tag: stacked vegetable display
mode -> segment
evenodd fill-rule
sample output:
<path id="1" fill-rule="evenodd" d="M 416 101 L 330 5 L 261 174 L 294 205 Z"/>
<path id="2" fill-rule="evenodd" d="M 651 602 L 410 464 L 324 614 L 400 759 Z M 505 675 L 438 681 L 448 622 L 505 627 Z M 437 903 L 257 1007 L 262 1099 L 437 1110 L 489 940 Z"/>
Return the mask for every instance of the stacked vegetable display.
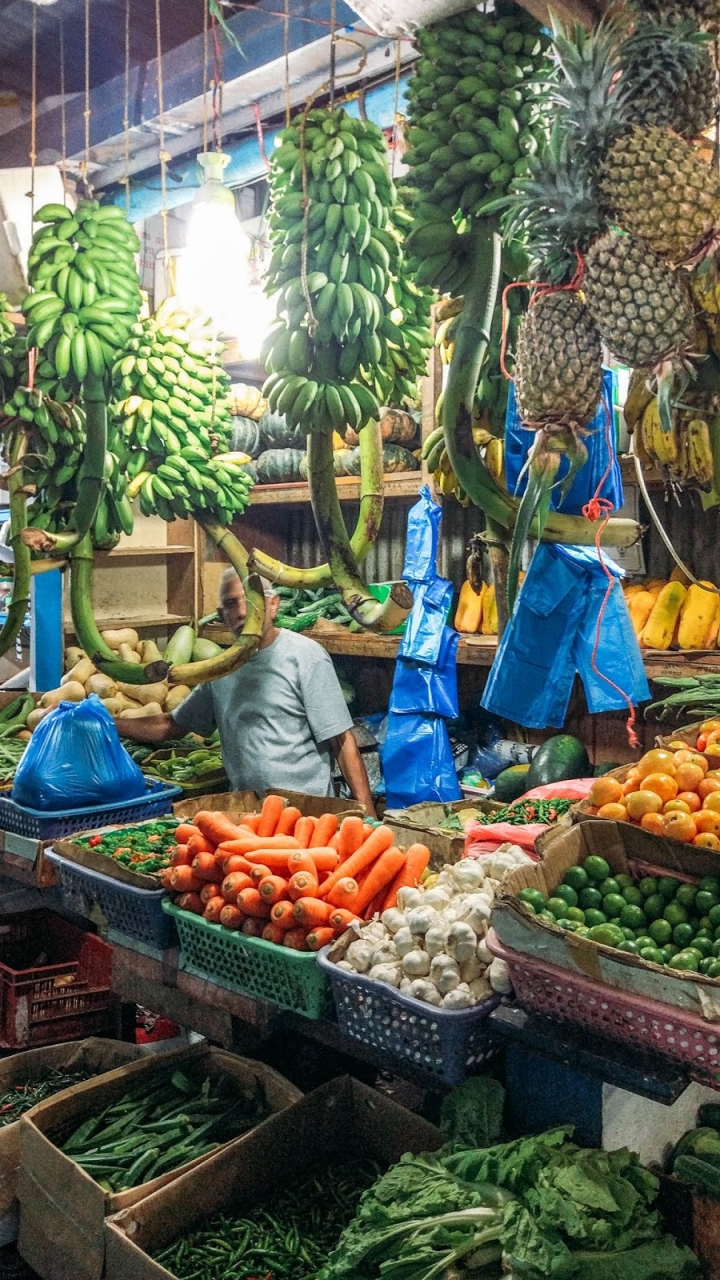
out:
<path id="1" fill-rule="evenodd" d="M 636 765 L 632 766 L 619 777 L 609 776 L 596 780 L 588 796 L 588 812 L 595 816 L 621 822 L 628 821 L 655 835 L 662 835 L 704 849 L 720 851 L 720 770 L 712 769 L 704 755 L 683 745 L 675 750 L 658 748 L 646 753 Z M 701 736 L 707 746 L 715 746 L 714 729 Z"/>
<path id="2" fill-rule="evenodd" d="M 0 1129 L 17 1121 L 21 1115 L 48 1098 L 91 1077 L 95 1073 L 82 1069 L 69 1069 L 51 1068 L 35 1079 L 13 1085 L 4 1094 L 0 1094 Z"/>
<path id="3" fill-rule="evenodd" d="M 114 828 L 88 836 L 73 837 L 73 843 L 109 858 L 126 869 L 146 875 L 159 875 L 169 867 L 176 844 L 175 835 L 177 824 L 173 817 L 145 822 L 128 827 Z"/>

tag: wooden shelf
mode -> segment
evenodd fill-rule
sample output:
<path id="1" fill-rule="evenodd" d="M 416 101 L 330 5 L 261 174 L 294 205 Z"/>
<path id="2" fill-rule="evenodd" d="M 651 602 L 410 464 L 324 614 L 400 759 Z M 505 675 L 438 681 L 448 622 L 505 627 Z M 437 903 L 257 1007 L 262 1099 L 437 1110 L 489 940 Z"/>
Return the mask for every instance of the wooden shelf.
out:
<path id="1" fill-rule="evenodd" d="M 310 503 L 310 495 L 308 485 L 302 482 L 273 485 L 258 485 L 251 490 L 250 505 L 271 505 L 281 503 L 285 505 Z M 385 477 L 384 495 L 386 499 L 394 497 L 409 497 L 417 495 L 423 482 L 421 471 L 413 472 L 394 473 Z M 358 501 L 360 496 L 360 479 L 353 477 L 337 477 L 336 481 L 340 501 Z"/>
<path id="2" fill-rule="evenodd" d="M 101 630 L 129 627 L 136 629 L 143 629 L 151 627 L 161 627 L 165 625 L 176 626 L 187 624 L 191 621 L 191 615 L 153 613 L 148 615 L 137 615 L 128 614 L 118 617 L 96 617 L 96 623 Z M 67 623 L 64 628 L 65 635 L 74 635 L 75 633 L 71 623 Z"/>
<path id="3" fill-rule="evenodd" d="M 164 558 L 169 555 L 193 555 L 195 550 L 193 546 L 167 544 L 163 546 L 147 547 L 117 547 L 110 551 L 96 553 L 100 563 L 108 559 L 123 559 L 143 557 L 160 557 Z"/>

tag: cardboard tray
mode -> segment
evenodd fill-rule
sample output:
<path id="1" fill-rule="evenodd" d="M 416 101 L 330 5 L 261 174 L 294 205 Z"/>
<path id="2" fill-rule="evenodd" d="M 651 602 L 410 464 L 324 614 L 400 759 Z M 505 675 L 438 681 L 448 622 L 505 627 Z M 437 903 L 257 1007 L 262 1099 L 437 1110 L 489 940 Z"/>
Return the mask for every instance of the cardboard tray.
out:
<path id="1" fill-rule="evenodd" d="M 104 1217 L 127 1208 L 171 1182 L 185 1172 L 205 1164 L 210 1156 L 202 1156 L 141 1186 L 110 1195 L 55 1145 L 55 1140 L 62 1141 L 88 1116 L 123 1096 L 139 1077 L 152 1077 L 167 1070 L 170 1058 L 162 1054 L 123 1066 L 100 1079 L 83 1083 L 40 1104 L 20 1120 L 20 1147 L 21 1163 L 17 1189 L 20 1202 L 19 1250 L 27 1262 L 45 1280 L 100 1280 L 103 1273 L 105 1245 L 103 1230 Z M 263 1083 L 272 1112 L 280 1111 L 303 1097 L 297 1088 L 265 1064 L 241 1058 L 203 1043 L 171 1055 L 174 1067 L 198 1062 L 210 1075 L 228 1074 L 241 1083 L 252 1085 L 257 1078 Z M 238 1138 L 227 1146 L 237 1145 Z"/>
<path id="2" fill-rule="evenodd" d="M 360 1158 L 373 1158 L 386 1165 L 396 1162 L 403 1153 L 438 1149 L 443 1142 L 439 1129 L 354 1079 L 342 1078 L 324 1085 L 231 1147 L 210 1157 L 200 1170 L 191 1171 L 165 1188 L 106 1221 L 106 1280 L 172 1280 L 172 1274 L 148 1256 L 215 1212 L 272 1199 L 280 1172 L 284 1183 L 332 1160 L 347 1158 L 349 1153 Z"/>
<path id="3" fill-rule="evenodd" d="M 201 810 L 207 809 L 231 814 L 256 813 L 263 802 L 255 792 L 245 791 L 208 794 L 200 797 L 183 799 L 173 805 L 173 812 L 180 819 L 190 820 Z M 269 794 L 284 796 L 288 804 L 298 808 L 303 815 L 319 817 L 324 813 L 334 813 L 341 817 L 365 813 L 364 806 L 354 799 L 349 800 L 333 797 L 320 797 L 275 787 Z"/>
<path id="4" fill-rule="evenodd" d="M 95 872 L 136 888 L 155 891 L 161 887 L 160 875 L 138 873 L 122 866 L 109 857 L 78 843 L 76 837 L 66 837 L 51 842 L 52 850 L 69 861 Z M 115 824 L 79 833 L 84 838 L 100 835 L 104 836 L 112 832 L 131 828 L 135 830 L 142 828 L 146 823 Z M 158 822 L 158 818 L 148 820 L 148 824 Z"/>
<path id="5" fill-rule="evenodd" d="M 499 811 L 503 806 L 494 801 L 482 800 L 475 802 L 469 797 L 458 801 L 447 803 L 427 802 L 415 805 L 403 810 L 386 810 L 382 821 L 395 832 L 396 843 L 402 850 L 414 843 L 421 842 L 429 848 L 431 855 L 430 867 L 434 871 L 440 871 L 444 865 L 457 863 L 464 855 L 465 834 L 461 832 L 451 832 L 441 829 L 438 824 L 444 819 L 449 811 L 454 813 L 473 808 L 487 814 Z"/>
<path id="6" fill-rule="evenodd" d="M 633 955 L 576 936 L 535 917 L 515 896 L 525 887 L 538 888 L 549 897 L 570 867 L 582 863 L 590 853 L 604 857 L 614 873 L 627 873 L 631 863 L 649 875 L 653 870 L 693 882 L 717 871 L 718 857 L 710 852 L 654 836 L 628 824 L 595 819 L 558 832 L 545 844 L 543 861 L 517 869 L 507 878 L 492 913 L 492 925 L 501 943 L 511 949 L 605 985 L 687 1011 L 708 1022 L 720 1022 L 720 980 L 668 969 Z"/>

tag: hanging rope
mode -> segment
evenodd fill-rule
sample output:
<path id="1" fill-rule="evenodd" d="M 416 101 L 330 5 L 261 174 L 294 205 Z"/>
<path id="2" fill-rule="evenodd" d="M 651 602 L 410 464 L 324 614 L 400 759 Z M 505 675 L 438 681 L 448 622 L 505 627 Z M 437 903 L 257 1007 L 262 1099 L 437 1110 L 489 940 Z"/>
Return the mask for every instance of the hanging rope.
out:
<path id="1" fill-rule="evenodd" d="M 37 142 L 36 138 L 37 120 L 37 6 L 33 4 L 32 19 L 31 75 L 31 130 L 29 156 L 31 171 L 31 187 L 30 191 L 31 211 L 31 226 L 34 218 L 35 206 L 35 172 L 37 156 Z"/>
<path id="2" fill-rule="evenodd" d="M 203 154 L 207 154 L 208 146 L 208 68 L 209 46 L 209 21 L 208 0 L 204 0 L 203 7 L 203 65 L 202 86 L 203 108 Z"/>
<path id="3" fill-rule="evenodd" d="M 64 202 L 67 202 L 67 124 L 65 90 L 65 57 L 64 24 L 61 16 L 59 22 L 59 53 L 61 112 L 61 172 L 64 196 Z"/>
<path id="4" fill-rule="evenodd" d="M 166 184 L 167 180 L 166 167 L 170 157 L 165 148 L 163 71 L 162 64 L 162 38 L 160 0 L 155 0 L 156 51 L 157 63 L 157 81 L 159 124 L 159 153 L 161 184 L 161 214 L 163 237 L 163 258 L 166 275 L 166 284 L 169 285 L 169 257 L 167 191 Z"/>
<path id="5" fill-rule="evenodd" d="M 267 171 L 269 171 L 271 166 L 266 152 L 263 127 L 260 109 L 258 103 L 253 103 L 252 107 L 256 125 L 256 130 L 261 158 Z"/>
<path id="6" fill-rule="evenodd" d="M 394 180 L 400 133 L 399 101 L 401 68 L 401 41 L 399 37 L 396 41 L 395 68 L 395 75 L 392 142 L 393 147 L 391 175 Z"/>
<path id="7" fill-rule="evenodd" d="M 289 61 L 290 45 L 290 0 L 285 0 L 284 7 L 284 65 L 285 87 L 285 126 L 289 127 L 291 119 L 290 67 Z"/>
<path id="8" fill-rule="evenodd" d="M 84 15 L 84 33 L 85 37 L 84 60 L 84 74 L 85 78 L 84 91 L 85 95 L 83 117 L 84 115 L 84 160 L 81 166 L 81 172 L 86 188 L 90 191 L 89 174 L 90 150 L 90 117 L 91 113 L 90 100 L 90 0 L 85 0 Z"/>
<path id="9" fill-rule="evenodd" d="M 330 99 L 329 103 L 331 111 L 334 107 L 335 99 L 336 59 L 336 0 L 331 0 L 331 11 L 330 22 L 331 26 L 330 37 L 331 42 L 330 49 Z"/>
<path id="10" fill-rule="evenodd" d="M 217 24 L 215 16 L 211 11 L 210 18 L 210 25 L 213 43 L 214 68 L 212 86 L 212 136 L 214 150 L 222 150 L 222 140 L 221 125 L 223 105 L 222 101 L 223 87 L 222 55 L 217 30 Z"/>
<path id="11" fill-rule="evenodd" d="M 124 108 L 123 119 L 124 141 L 124 174 L 121 180 L 125 187 L 125 195 L 126 213 L 129 221 L 130 213 L 130 128 L 129 109 L 130 87 L 130 12 L 131 0 L 126 0 L 125 7 L 125 43 L 124 50 L 125 54 L 124 69 Z"/>

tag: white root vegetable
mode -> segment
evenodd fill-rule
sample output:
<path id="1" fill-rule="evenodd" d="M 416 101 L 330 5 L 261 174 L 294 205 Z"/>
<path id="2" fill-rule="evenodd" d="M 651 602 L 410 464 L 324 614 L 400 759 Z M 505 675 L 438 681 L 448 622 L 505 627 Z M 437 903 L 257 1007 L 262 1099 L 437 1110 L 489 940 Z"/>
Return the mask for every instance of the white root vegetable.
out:
<path id="1" fill-rule="evenodd" d="M 408 927 L 413 935 L 424 935 L 432 926 L 440 923 L 440 917 L 437 912 L 430 907 L 423 905 L 412 908 L 406 914 L 406 922 Z"/>
<path id="2" fill-rule="evenodd" d="M 436 988 L 431 982 L 424 978 L 418 978 L 413 981 L 410 986 L 409 995 L 416 999 L 432 1005 L 439 1006 L 442 1004 L 442 998 Z"/>
<path id="3" fill-rule="evenodd" d="M 123 661 L 135 664 L 141 664 L 142 660 L 134 647 L 131 647 L 129 644 L 123 643 L 119 646 L 118 652 L 120 659 Z"/>
<path id="4" fill-rule="evenodd" d="M 471 892 L 482 885 L 485 873 L 480 859 L 466 858 L 457 863 L 452 869 L 452 875 L 456 888 L 462 891 Z"/>
<path id="5" fill-rule="evenodd" d="M 61 679 L 61 687 L 72 682 L 77 682 L 84 686 L 88 679 L 96 673 L 97 669 L 89 658 L 81 658 Z"/>
<path id="6" fill-rule="evenodd" d="M 151 703 L 158 703 L 162 707 L 168 697 L 169 687 L 165 681 L 146 685 L 134 685 L 118 682 L 117 690 L 126 696 L 135 699 L 143 705 Z"/>
<path id="7" fill-rule="evenodd" d="M 372 979 L 379 981 L 396 988 L 399 987 L 402 975 L 402 970 L 398 964 L 386 963 L 382 963 L 373 966 L 370 970 L 368 976 Z"/>
<path id="8" fill-rule="evenodd" d="M 404 973 L 410 977 L 425 977 L 429 975 L 431 966 L 431 960 L 427 953 L 417 948 L 416 948 L 402 957 L 402 968 Z"/>
<path id="9" fill-rule="evenodd" d="M 69 681 L 68 683 L 56 689 L 48 691 L 42 695 L 40 702 L 41 707 L 54 707 L 63 701 L 79 702 L 84 700 L 86 696 L 84 685 L 76 681 Z"/>
<path id="10" fill-rule="evenodd" d="M 484 976 L 468 983 L 469 988 L 476 1002 L 485 1001 L 494 994 L 492 986 L 486 976 Z"/>
<path id="11" fill-rule="evenodd" d="M 513 989 L 508 967 L 505 961 L 496 956 L 492 962 L 488 971 L 488 978 L 493 990 L 498 994 L 507 995 L 511 993 Z"/>
<path id="12" fill-rule="evenodd" d="M 123 628 L 121 629 L 101 631 L 102 638 L 110 648 L 119 651 L 121 644 L 129 645 L 133 650 L 137 648 L 139 641 L 138 632 L 131 628 Z"/>
<path id="13" fill-rule="evenodd" d="M 394 936 L 394 944 L 398 955 L 401 959 L 415 948 L 415 941 L 408 927 L 402 927 Z"/>
<path id="14" fill-rule="evenodd" d="M 447 953 L 456 960 L 459 964 L 469 960 L 475 956 L 477 941 L 477 935 L 469 924 L 465 921 L 456 921 L 449 929 L 447 937 Z"/>
<path id="15" fill-rule="evenodd" d="M 427 891 L 424 896 L 423 905 L 431 907 L 441 913 L 449 906 L 451 895 L 439 886 L 435 887 Z"/>
<path id="16" fill-rule="evenodd" d="M 447 955 L 437 955 L 432 962 L 429 977 L 441 995 L 445 995 L 460 985 L 460 974 L 457 962 Z"/>
<path id="17" fill-rule="evenodd" d="M 161 705 L 157 703 L 149 703 L 136 709 L 124 709 L 121 714 L 123 718 L 136 719 L 161 715 L 163 714 Z"/>
<path id="18" fill-rule="evenodd" d="M 411 980 L 405 976 L 403 976 L 400 981 L 399 988 L 400 992 L 403 994 L 409 995 L 413 984 Z"/>
<path id="19" fill-rule="evenodd" d="M 384 942 L 377 944 L 372 953 L 372 963 L 373 967 L 386 964 L 397 965 L 398 961 L 398 954 L 395 946 L 391 939 Z"/>
<path id="20" fill-rule="evenodd" d="M 120 698 L 114 696 L 107 698 L 100 698 L 107 711 L 114 717 L 120 715 L 123 708 L 123 704 Z"/>
<path id="21" fill-rule="evenodd" d="M 178 685 L 171 688 L 164 702 L 164 711 L 171 714 L 190 694 L 191 690 L 188 686 L 182 685 Z"/>
<path id="22" fill-rule="evenodd" d="M 459 965 L 461 979 L 463 983 L 469 983 L 481 977 L 485 971 L 485 966 L 476 954 Z"/>
<path id="23" fill-rule="evenodd" d="M 354 970 L 359 973 L 367 973 L 372 965 L 373 950 L 367 941 L 357 940 L 348 947 L 346 954 L 346 959 L 351 965 Z"/>
<path id="24" fill-rule="evenodd" d="M 443 922 L 432 926 L 425 935 L 424 942 L 424 947 L 427 953 L 431 958 L 445 952 L 448 934 L 447 926 Z"/>
<path id="25" fill-rule="evenodd" d="M 101 673 L 96 673 L 91 675 L 85 683 L 85 690 L 88 695 L 95 694 L 104 700 L 114 697 L 117 691 L 117 687 L 111 678 Z"/>
<path id="26" fill-rule="evenodd" d="M 475 1004 L 475 1000 L 469 988 L 466 984 L 461 984 L 444 995 L 442 1002 L 443 1008 L 456 1011 L 466 1009 L 471 1007 Z"/>
<path id="27" fill-rule="evenodd" d="M 487 871 L 490 876 L 499 881 L 507 874 L 521 866 L 532 862 L 528 855 L 516 845 L 501 846 L 487 857 Z"/>
<path id="28" fill-rule="evenodd" d="M 404 886 L 398 891 L 397 900 L 397 905 L 400 910 L 407 913 L 408 909 L 421 905 L 424 899 L 424 895 L 422 891 L 416 888 L 409 886 Z"/>
<path id="29" fill-rule="evenodd" d="M 475 894 L 465 899 L 462 920 L 469 925 L 476 935 L 482 935 L 486 930 L 489 924 L 492 906 L 492 901 L 485 894 Z"/>
<path id="30" fill-rule="evenodd" d="M 35 707 L 28 715 L 26 722 L 26 727 L 32 733 L 37 726 L 55 707 L 49 706 L 47 707 Z"/>
<path id="31" fill-rule="evenodd" d="M 485 938 L 483 937 L 478 942 L 476 950 L 476 954 L 481 963 L 488 966 L 493 962 L 493 955 L 487 945 Z"/>
<path id="32" fill-rule="evenodd" d="M 351 963 L 343 959 L 337 962 L 337 968 L 338 968 L 346 972 L 355 973 L 356 971 Z"/>
<path id="33" fill-rule="evenodd" d="M 65 667 L 68 672 L 83 659 L 87 659 L 88 656 L 82 648 L 75 646 L 68 646 L 65 650 Z"/>
<path id="34" fill-rule="evenodd" d="M 382 923 L 391 934 L 395 934 L 406 925 L 406 919 L 404 914 L 396 908 L 388 908 L 380 917 Z"/>

